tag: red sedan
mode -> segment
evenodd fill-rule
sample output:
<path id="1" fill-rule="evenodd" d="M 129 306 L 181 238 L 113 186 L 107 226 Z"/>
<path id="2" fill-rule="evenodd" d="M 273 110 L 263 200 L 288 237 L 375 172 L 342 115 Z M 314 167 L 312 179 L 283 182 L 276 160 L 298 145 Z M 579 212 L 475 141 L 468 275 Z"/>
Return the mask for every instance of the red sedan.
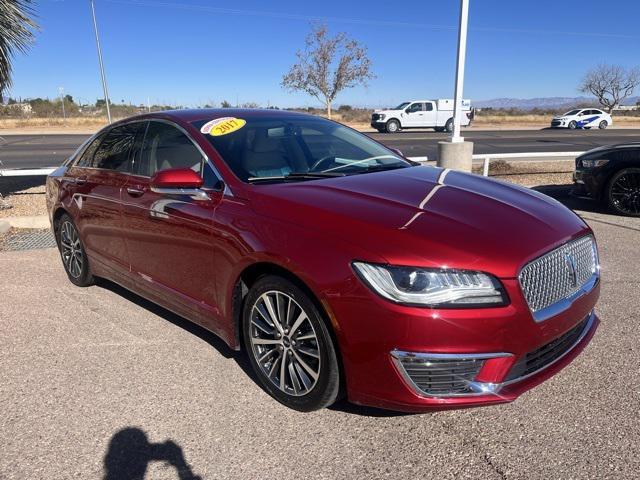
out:
<path id="1" fill-rule="evenodd" d="M 98 132 L 47 179 L 47 199 L 51 222 L 69 280 L 79 286 L 90 286 L 97 277 L 106 278 L 218 334 L 232 349 L 245 350 L 263 388 L 285 405 L 305 412 L 327 406 L 345 394 L 350 402 L 407 411 L 463 407 L 509 402 L 569 364 L 592 338 L 599 322 L 593 311 L 599 295 L 599 266 L 595 240 L 589 227 L 576 215 L 552 199 L 531 190 L 469 174 L 418 165 L 352 129 L 321 118 L 283 111 L 226 109 L 164 112 L 125 119 Z"/>

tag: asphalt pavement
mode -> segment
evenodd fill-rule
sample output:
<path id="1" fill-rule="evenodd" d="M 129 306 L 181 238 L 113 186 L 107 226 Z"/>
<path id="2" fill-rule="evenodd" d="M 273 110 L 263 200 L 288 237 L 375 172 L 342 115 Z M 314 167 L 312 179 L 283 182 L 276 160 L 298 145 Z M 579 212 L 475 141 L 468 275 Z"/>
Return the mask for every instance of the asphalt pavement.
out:
<path id="1" fill-rule="evenodd" d="M 586 203 L 572 204 L 595 229 L 602 259 L 602 295 L 597 311 L 603 321 L 591 344 L 571 365 L 512 404 L 412 416 L 342 404 L 307 415 L 286 409 L 263 392 L 253 379 L 242 356 L 229 350 L 214 335 L 109 283 L 84 289 L 73 286 L 66 278 L 57 252 L 53 249 L 0 253 L 0 344 L 0 479 L 126 479 L 139 478 L 168 479 L 188 478 L 219 479 L 489 479 L 637 479 L 640 468 L 640 315 L 638 305 L 640 266 L 637 257 L 640 219 L 626 219 L 595 211 Z"/>
<path id="2" fill-rule="evenodd" d="M 553 129 L 531 130 L 500 130 L 488 131 L 463 129 L 462 133 L 467 140 L 474 142 L 474 153 L 480 154 L 493 153 L 534 152 L 583 151 L 599 146 L 640 140 L 640 129 L 613 129 L 603 130 L 567 130 Z M 0 159 L 6 168 L 27 168 L 59 166 L 89 135 L 49 134 L 51 135 L 8 135 L 0 136 Z M 408 130 L 394 134 L 367 133 L 373 138 L 391 147 L 400 149 L 405 156 L 426 156 L 434 161 L 437 157 L 438 142 L 447 138 L 447 134 L 421 130 Z"/>

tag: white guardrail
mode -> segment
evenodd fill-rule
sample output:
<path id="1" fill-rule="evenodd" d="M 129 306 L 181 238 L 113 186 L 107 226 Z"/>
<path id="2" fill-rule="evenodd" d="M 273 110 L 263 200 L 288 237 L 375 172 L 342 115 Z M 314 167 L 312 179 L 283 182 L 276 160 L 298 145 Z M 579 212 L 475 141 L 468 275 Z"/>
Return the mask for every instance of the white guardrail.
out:
<path id="1" fill-rule="evenodd" d="M 483 175 L 488 177 L 489 171 L 490 160 L 513 159 L 534 159 L 544 158 L 548 159 L 557 158 L 574 158 L 584 153 L 582 150 L 577 152 L 537 152 L 486 154 L 473 154 L 473 160 L 481 160 L 483 163 Z M 0 169 L 0 177 L 35 176 L 46 176 L 53 172 L 58 167 L 49 167 L 45 168 L 6 169 Z M 429 162 L 428 156 L 417 156 L 415 157 L 406 157 L 410 160 L 418 162 Z"/>
<path id="2" fill-rule="evenodd" d="M 548 159 L 559 158 L 574 158 L 586 152 L 583 151 L 576 151 L 572 152 L 529 152 L 507 153 L 483 154 L 475 154 L 472 156 L 473 160 L 478 160 L 483 162 L 483 175 L 488 177 L 490 162 L 493 159 L 497 160 L 508 159 L 531 159 L 535 161 L 540 158 Z M 406 157 L 410 160 L 421 162 L 426 162 L 430 160 L 425 156 L 423 157 Z"/>

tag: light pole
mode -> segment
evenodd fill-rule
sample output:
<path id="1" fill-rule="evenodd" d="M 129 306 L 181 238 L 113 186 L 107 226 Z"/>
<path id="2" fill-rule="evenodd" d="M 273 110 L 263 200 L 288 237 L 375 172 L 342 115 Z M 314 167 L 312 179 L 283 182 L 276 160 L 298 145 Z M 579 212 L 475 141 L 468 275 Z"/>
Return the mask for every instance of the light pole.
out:
<path id="1" fill-rule="evenodd" d="M 468 14 L 469 0 L 461 0 L 461 4 L 459 24 L 456 72 L 454 115 L 454 125 L 451 142 L 461 142 L 465 140 L 460 136 L 461 122 L 461 111 L 463 96 L 464 76 L 466 52 L 467 29 L 468 23 Z"/>
<path id="2" fill-rule="evenodd" d="M 63 117 L 63 122 L 66 126 L 66 114 L 65 110 L 64 93 L 64 89 L 63 87 L 59 87 L 59 92 L 61 100 L 62 109 Z"/>
<path id="3" fill-rule="evenodd" d="M 102 55 L 99 38 L 96 16 L 94 2 L 93 0 L 90 0 L 91 7 L 96 41 L 98 55 L 101 77 L 107 112 L 108 122 L 112 123 L 111 115 L 110 110 L 110 103 L 106 79 L 103 62 Z"/>
<path id="4" fill-rule="evenodd" d="M 472 172 L 473 143 L 464 141 L 460 134 L 464 78 L 469 2 L 469 0 L 460 0 L 460 12 L 457 53 L 453 119 L 453 129 L 452 134 L 448 141 L 442 141 L 438 143 L 438 159 L 437 163 L 440 167 Z"/>

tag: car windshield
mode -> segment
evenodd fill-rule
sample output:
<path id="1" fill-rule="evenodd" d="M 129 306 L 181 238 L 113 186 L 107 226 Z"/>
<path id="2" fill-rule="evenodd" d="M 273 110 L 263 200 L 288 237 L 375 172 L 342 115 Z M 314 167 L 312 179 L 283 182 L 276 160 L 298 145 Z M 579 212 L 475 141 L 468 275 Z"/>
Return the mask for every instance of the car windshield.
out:
<path id="1" fill-rule="evenodd" d="M 407 107 L 410 103 L 411 102 L 404 102 L 393 109 L 395 110 L 401 110 Z"/>
<path id="2" fill-rule="evenodd" d="M 576 109 L 565 113 L 563 116 L 571 116 L 576 115 L 582 110 Z"/>
<path id="3" fill-rule="evenodd" d="M 242 181 L 250 183 L 296 181 L 357 174 L 408 167 L 412 164 L 366 136 L 339 124 L 321 118 L 274 115 L 244 118 L 231 118 L 197 121 L 192 124 L 201 131 L 231 169 Z"/>

